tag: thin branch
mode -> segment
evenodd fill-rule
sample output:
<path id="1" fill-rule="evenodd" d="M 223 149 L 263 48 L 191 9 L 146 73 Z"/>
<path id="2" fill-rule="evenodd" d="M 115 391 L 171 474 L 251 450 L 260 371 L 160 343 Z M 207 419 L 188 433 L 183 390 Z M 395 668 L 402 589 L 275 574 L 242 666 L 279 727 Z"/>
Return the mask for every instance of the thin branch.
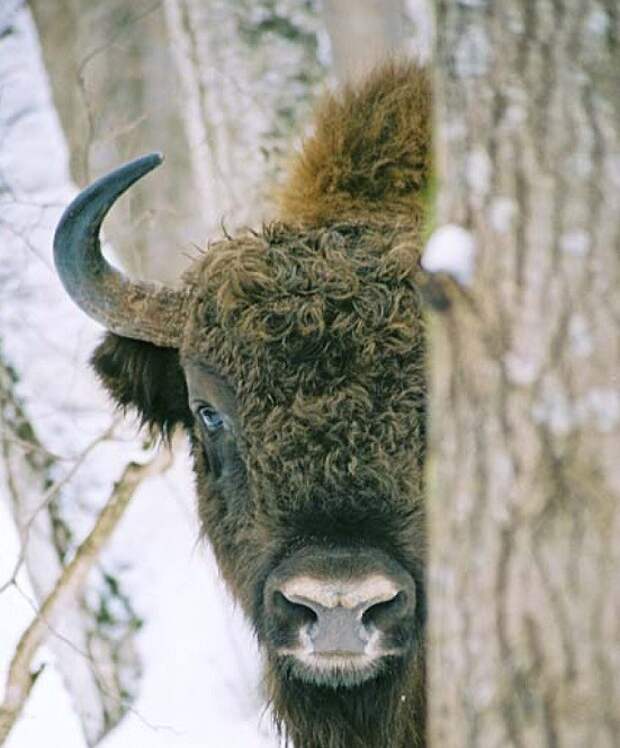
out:
<path id="1" fill-rule="evenodd" d="M 104 508 L 100 513 L 93 529 L 78 549 L 74 558 L 65 568 L 52 591 L 41 607 L 39 612 L 21 637 L 12 660 L 7 678 L 4 700 L 0 707 L 0 746 L 4 744 L 22 710 L 37 677 L 40 671 L 31 672 L 32 660 L 37 650 L 47 638 L 51 629 L 62 610 L 77 598 L 95 561 L 122 517 L 138 487 L 147 478 L 165 471 L 170 466 L 172 459 L 171 453 L 162 449 L 152 460 L 145 464 L 130 463 L 125 469 Z"/>
<path id="2" fill-rule="evenodd" d="M 25 560 L 27 545 L 32 525 L 38 514 L 52 502 L 63 487 L 73 478 L 89 455 L 97 445 L 111 438 L 116 424 L 116 420 L 101 434 L 91 441 L 76 459 L 74 464 L 61 479 L 54 483 L 44 494 L 42 499 L 23 525 L 19 527 L 20 541 L 20 552 L 9 578 L 0 585 L 0 594 L 15 583 L 18 574 Z M 8 486 L 13 496 L 14 503 L 18 503 L 19 499 L 13 486 L 11 478 L 11 471 L 10 460 L 7 460 Z M 3 438 L 3 442 L 7 441 Z"/>

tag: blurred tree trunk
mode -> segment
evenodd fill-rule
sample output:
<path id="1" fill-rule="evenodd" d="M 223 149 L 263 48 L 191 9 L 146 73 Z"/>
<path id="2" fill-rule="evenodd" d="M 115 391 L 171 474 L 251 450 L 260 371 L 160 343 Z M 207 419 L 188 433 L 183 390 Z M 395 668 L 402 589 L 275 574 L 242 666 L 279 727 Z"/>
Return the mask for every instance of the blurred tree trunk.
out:
<path id="1" fill-rule="evenodd" d="M 126 200 L 121 201 L 106 223 L 106 232 L 129 274 L 172 282 L 176 281 L 196 248 L 221 231 L 221 221 L 231 230 L 244 226 L 256 226 L 269 215 L 268 197 L 272 182 L 278 179 L 282 155 L 288 151 L 294 133 L 305 118 L 325 70 L 319 59 L 320 16 L 316 0 L 244 0 L 234 3 L 218 0 L 142 0 L 130 4 L 119 0 L 93 3 L 89 0 L 30 0 L 42 41 L 44 55 L 59 113 L 70 145 L 72 174 L 80 186 L 120 163 L 150 150 L 162 150 L 166 156 L 165 166 L 156 176 L 137 185 Z"/>
<path id="2" fill-rule="evenodd" d="M 126 199 L 120 201 L 106 222 L 106 232 L 123 267 L 132 276 L 174 282 L 188 263 L 188 247 L 205 239 L 205 228 L 191 174 L 192 159 L 183 125 L 183 100 L 174 66 L 161 1 L 155 0 L 93 2 L 89 0 L 29 0 L 36 22 L 56 106 L 69 146 L 71 174 L 77 185 L 83 187 L 95 178 L 124 162 L 149 151 L 160 150 L 166 154 L 166 165 L 154 177 L 136 185 Z"/>
<path id="3" fill-rule="evenodd" d="M 323 5 L 325 21 L 330 36 L 334 71 L 340 82 L 353 82 L 362 78 L 378 65 L 392 57 L 418 50 L 414 50 L 411 43 L 415 28 L 408 13 L 406 0 L 324 0 Z"/>
<path id="4" fill-rule="evenodd" d="M 620 439 L 620 116 L 620 15 L 612 2 L 449 2 L 442 0 L 437 4 L 438 225 L 455 224 L 469 232 L 476 259 L 471 287 L 446 286 L 450 305 L 433 323 L 430 483 L 430 737 L 432 746 L 575 746 L 617 747 L 620 734 Z"/>
<path id="5" fill-rule="evenodd" d="M 316 0 L 258 0 L 239 0 L 233 4 L 226 0 L 164 0 L 171 45 L 183 91 L 183 118 L 192 156 L 193 185 L 200 200 L 201 212 L 209 235 L 220 234 L 221 221 L 227 230 L 256 226 L 270 214 L 270 195 L 280 176 L 283 156 L 288 153 L 294 136 L 298 135 L 325 72 L 319 56 L 320 17 Z"/>

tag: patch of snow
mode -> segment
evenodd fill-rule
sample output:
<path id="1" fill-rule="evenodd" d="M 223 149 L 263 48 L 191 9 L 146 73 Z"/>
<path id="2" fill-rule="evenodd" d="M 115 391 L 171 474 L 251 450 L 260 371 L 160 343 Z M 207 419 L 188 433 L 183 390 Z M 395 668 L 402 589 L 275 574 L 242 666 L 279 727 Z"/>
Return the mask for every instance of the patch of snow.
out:
<path id="1" fill-rule="evenodd" d="M 427 244 L 422 257 L 422 268 L 431 273 L 445 273 L 451 276 L 463 285 L 469 285 L 473 278 L 475 266 L 476 246 L 475 240 L 471 233 L 459 225 L 453 224 L 447 224 L 434 231 Z"/>
<path id="2" fill-rule="evenodd" d="M 534 404 L 532 410 L 532 416 L 536 422 L 547 424 L 552 432 L 559 436 L 566 435 L 576 428 L 585 424 L 595 427 L 603 433 L 610 433 L 617 427 L 620 420 L 620 391 L 616 389 L 603 387 L 594 387 L 571 403 L 562 389 L 547 382 L 542 394 Z"/>
<path id="3" fill-rule="evenodd" d="M 527 111 L 525 107 L 515 103 L 508 105 L 504 117 L 504 122 L 512 128 L 520 127 L 525 121 L 527 117 Z"/>
<path id="4" fill-rule="evenodd" d="M 601 36 L 607 33 L 610 25 L 610 19 L 608 13 L 598 6 L 591 9 L 586 20 L 586 27 L 589 32 Z"/>
<path id="5" fill-rule="evenodd" d="M 442 125 L 441 128 L 442 135 L 448 142 L 461 140 L 467 135 L 467 129 L 465 123 L 461 117 L 452 120 Z"/>
<path id="6" fill-rule="evenodd" d="M 542 424 L 546 424 L 553 433 L 560 436 L 568 434 L 576 425 L 575 413 L 568 400 L 565 393 L 558 387 L 546 386 L 541 395 L 532 406 L 532 415 L 534 422 Z"/>
<path id="7" fill-rule="evenodd" d="M 415 32 L 412 36 L 409 46 L 410 52 L 423 64 L 429 62 L 431 55 L 434 36 L 433 12 L 429 0 L 406 0 L 405 5 L 406 12 L 413 23 L 415 28 Z"/>
<path id="8" fill-rule="evenodd" d="M 518 354 L 514 352 L 508 352 L 504 358 L 504 362 L 509 380 L 513 383 L 519 386 L 526 386 L 532 384 L 536 379 L 540 368 L 539 361 L 529 354 Z"/>
<path id="9" fill-rule="evenodd" d="M 610 433 L 615 429 L 620 421 L 620 391 L 617 389 L 598 387 L 600 388 L 591 388 L 583 397 L 578 400 L 577 407 L 577 414 L 581 422 L 592 419 L 602 433 Z"/>
<path id="10" fill-rule="evenodd" d="M 590 333 L 587 321 L 581 314 L 573 314 L 570 319 L 568 324 L 569 346 L 572 353 L 577 357 L 586 357 L 590 355 L 594 349 L 594 345 L 592 337 Z"/>

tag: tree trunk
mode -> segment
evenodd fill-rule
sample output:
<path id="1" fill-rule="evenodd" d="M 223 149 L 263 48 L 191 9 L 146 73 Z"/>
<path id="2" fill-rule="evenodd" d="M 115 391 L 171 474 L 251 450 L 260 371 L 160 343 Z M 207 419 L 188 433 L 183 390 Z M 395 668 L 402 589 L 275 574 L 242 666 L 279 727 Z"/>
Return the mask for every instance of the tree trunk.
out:
<path id="1" fill-rule="evenodd" d="M 205 228 L 191 174 L 192 155 L 184 132 L 182 111 L 185 105 L 174 66 L 162 4 L 153 0 L 93 2 L 89 0 L 29 0 L 37 26 L 55 103 L 69 147 L 71 176 L 79 188 L 123 162 L 150 151 L 162 150 L 166 157 L 165 166 L 154 177 L 137 183 L 126 199 L 121 200 L 106 220 L 106 234 L 123 269 L 132 276 L 174 283 L 187 266 L 189 249 L 205 238 Z"/>
<path id="2" fill-rule="evenodd" d="M 287 0 L 277 3 L 272 0 L 239 0 L 234 4 L 224 0 L 164 0 L 171 45 L 183 93 L 183 118 L 192 156 L 191 178 L 201 206 L 201 214 L 209 237 L 221 236 L 222 223 L 229 231 L 258 226 L 270 216 L 270 198 L 281 173 L 283 158 L 307 116 L 325 71 L 319 53 L 320 18 L 316 1 Z"/>
<path id="3" fill-rule="evenodd" d="M 470 286 L 446 285 L 449 306 L 432 323 L 432 412 L 429 468 L 430 590 L 430 739 L 433 746 L 528 746 L 613 746 L 620 740 L 620 340 L 620 140 L 618 128 L 620 79 L 619 14 L 614 2 L 450 2 L 442 0 L 437 4 L 438 224 L 466 238 L 476 262 Z"/>
<path id="4" fill-rule="evenodd" d="M 0 499 L 8 501 L 22 545 L 10 579 L 0 578 L 0 617 L 11 610 L 7 597 L 31 583 L 35 616 L 51 594 L 91 522 L 89 514 L 111 493 L 116 478 L 124 469 L 128 456 L 128 444 L 111 437 L 109 408 L 85 362 L 101 332 L 97 325 L 78 313 L 62 289 L 53 268 L 51 235 L 62 209 L 75 190 L 68 177 L 66 149 L 52 104 L 29 9 L 0 10 L 0 91 L 3 99 L 0 120 L 0 481 Z M 64 601 L 60 617 L 46 625 L 44 633 L 75 706 L 88 744 L 93 746 L 124 716 L 136 695 L 141 663 L 134 643 L 139 622 L 118 576 L 118 558 L 108 558 L 90 575 L 88 595 L 80 589 L 76 597 Z M 0 744 L 5 737 L 22 705 L 14 689 L 8 688 L 0 700 L 11 705 L 0 716 Z M 8 546 L 9 528 L 2 528 L 2 546 Z"/>
<path id="5" fill-rule="evenodd" d="M 362 79 L 379 64 L 405 50 L 412 33 L 411 24 L 405 10 L 405 0 L 334 0 L 324 0 L 323 9 L 326 25 L 330 36 L 334 71 L 341 82 L 350 82 Z"/>

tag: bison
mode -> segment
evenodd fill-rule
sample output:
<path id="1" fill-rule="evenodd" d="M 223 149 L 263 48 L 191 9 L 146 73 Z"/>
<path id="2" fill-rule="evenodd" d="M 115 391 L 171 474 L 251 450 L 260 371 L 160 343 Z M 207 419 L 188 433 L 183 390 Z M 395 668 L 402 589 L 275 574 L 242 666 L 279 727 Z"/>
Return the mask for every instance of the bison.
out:
<path id="1" fill-rule="evenodd" d="M 118 405 L 135 408 L 144 422 L 165 436 L 180 425 L 187 433 L 193 455 L 201 527 L 213 548 L 222 576 L 251 622 L 265 657 L 265 687 L 279 731 L 297 748 L 411 748 L 424 744 L 425 534 L 423 496 L 423 461 L 425 446 L 425 345 L 422 307 L 417 278 L 430 165 L 430 93 L 427 73 L 411 62 L 383 67 L 361 84 L 325 98 L 318 109 L 313 132 L 291 161 L 287 180 L 278 195 L 278 214 L 258 232 L 248 231 L 212 244 L 190 267 L 179 290 L 128 280 L 102 257 L 98 236 L 103 218 L 120 194 L 162 161 L 157 153 L 139 158 L 95 182 L 75 199 L 62 217 L 55 238 L 55 261 L 64 286 L 78 305 L 110 331 L 93 355 L 94 369 Z"/>

